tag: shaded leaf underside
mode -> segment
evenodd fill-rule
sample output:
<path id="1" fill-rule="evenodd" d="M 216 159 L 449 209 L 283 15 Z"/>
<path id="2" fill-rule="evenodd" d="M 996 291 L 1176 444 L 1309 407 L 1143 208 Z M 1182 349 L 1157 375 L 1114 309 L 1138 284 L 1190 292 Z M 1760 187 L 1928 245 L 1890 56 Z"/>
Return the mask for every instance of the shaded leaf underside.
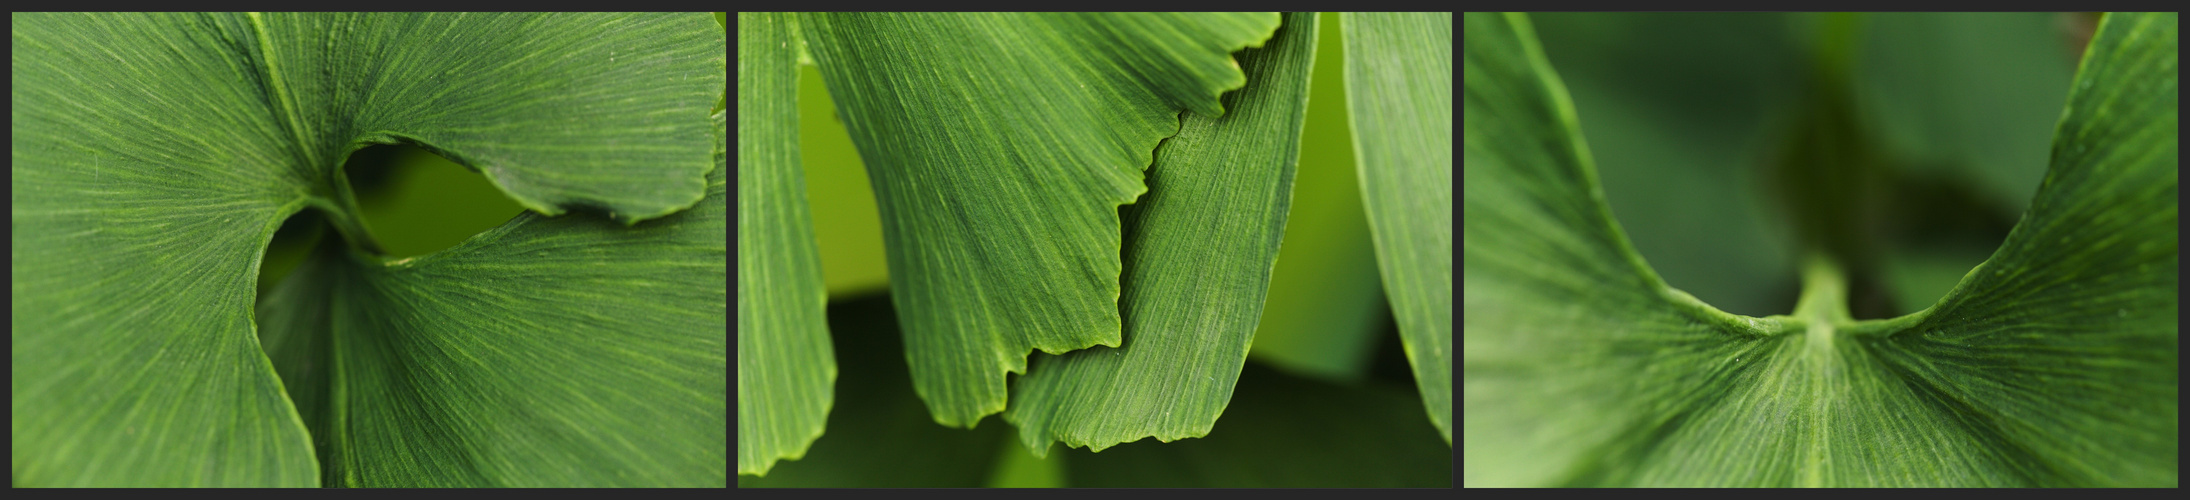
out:
<path id="1" fill-rule="evenodd" d="M 1521 14 L 1468 13 L 1466 17 L 1464 260 L 1465 485 L 1787 486 L 2175 486 L 2177 428 L 2175 14 L 2111 14 L 2089 48 L 2054 143 L 2052 165 L 2030 211 L 1997 253 L 1932 308 L 1897 319 L 1857 322 L 1846 319 L 1843 283 L 1830 265 L 1813 266 L 1802 309 L 1796 315 L 1755 318 L 1727 315 L 1664 285 L 1634 253 L 1608 214 L 1569 102 Z"/>

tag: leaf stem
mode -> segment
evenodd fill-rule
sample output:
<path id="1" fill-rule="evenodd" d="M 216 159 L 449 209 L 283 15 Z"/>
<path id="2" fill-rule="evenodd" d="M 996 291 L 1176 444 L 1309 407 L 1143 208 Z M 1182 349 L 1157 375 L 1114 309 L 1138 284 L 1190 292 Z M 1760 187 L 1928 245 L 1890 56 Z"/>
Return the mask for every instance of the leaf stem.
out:
<path id="1" fill-rule="evenodd" d="M 1803 287 L 1794 316 L 1815 322 L 1837 325 L 1843 325 L 1853 321 L 1848 306 L 1848 290 L 1847 277 L 1837 262 L 1822 252 L 1813 252 L 1805 260 L 1803 276 Z"/>
<path id="2" fill-rule="evenodd" d="M 353 196 L 338 196 L 342 201 L 338 202 L 323 196 L 316 195 L 309 198 L 309 204 L 320 209 L 332 226 L 357 248 L 375 256 L 382 256 L 386 253 L 376 242 L 356 206 Z M 348 194 L 348 187 L 344 184 L 339 191 L 344 194 Z"/>

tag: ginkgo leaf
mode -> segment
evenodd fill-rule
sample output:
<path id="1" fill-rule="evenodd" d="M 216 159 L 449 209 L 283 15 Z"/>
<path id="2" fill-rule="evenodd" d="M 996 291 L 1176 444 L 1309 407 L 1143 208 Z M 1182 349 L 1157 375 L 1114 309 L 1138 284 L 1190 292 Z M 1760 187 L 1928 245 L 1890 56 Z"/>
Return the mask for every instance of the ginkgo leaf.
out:
<path id="1" fill-rule="evenodd" d="M 798 459 L 821 433 L 832 404 L 836 366 L 824 316 L 826 297 L 799 158 L 796 98 L 797 72 L 789 13 L 740 13 L 739 54 L 739 345 L 739 474 L 765 475 L 777 458 Z"/>
<path id="2" fill-rule="evenodd" d="M 1163 442 L 1206 435 L 1230 400 L 1259 318 L 1287 215 L 1316 44 L 1315 13 L 1287 13 L 1284 24 L 1262 48 L 1243 51 L 1239 58 L 1249 84 L 1222 98 L 1227 114 L 1215 117 L 1189 112 L 1178 134 L 1164 141 L 1146 175 L 1149 192 L 1120 211 L 1124 229 L 1122 296 L 1124 346 L 1092 348 L 1059 355 L 1038 355 L 1027 375 L 1016 382 L 1006 420 L 1019 427 L 1022 442 L 1038 456 L 1045 456 L 1052 440 L 1095 450 L 1152 436 Z"/>
<path id="3" fill-rule="evenodd" d="M 1521 14 L 1468 13 L 1466 34 L 1464 306 L 1465 485 L 1685 486 L 2174 486 L 2177 482 L 2177 207 L 2176 14 L 2109 14 L 2089 48 L 2055 137 L 2050 167 L 2029 211 L 1997 252 L 1930 309 L 1888 320 L 1851 321 L 1845 277 L 1834 261 L 1816 257 L 1807 264 L 1803 297 L 1793 315 L 1758 318 L 1725 314 L 1665 285 L 1633 251 L 1606 209 L 1570 103 Z"/>
<path id="4" fill-rule="evenodd" d="M 266 300 L 261 325 L 275 367 L 298 395 L 298 410 L 314 433 L 328 485 L 351 487 L 725 486 L 725 266 L 726 182 L 723 168 L 710 172 L 708 197 L 690 210 L 627 228 L 599 218 L 526 214 L 448 250 L 386 266 L 330 238 Z"/>
<path id="5" fill-rule="evenodd" d="M 318 276 L 340 276 L 324 266 L 350 265 L 348 285 L 382 287 L 309 292 L 376 302 L 322 304 L 283 315 L 290 320 L 364 318 L 418 337 L 324 338 L 298 346 L 429 349 L 379 359 L 448 362 L 423 375 L 412 366 L 304 366 L 329 371 L 328 390 L 294 388 L 300 405 L 325 398 L 345 435 L 309 437 L 298 412 L 253 332 L 254 274 L 271 234 L 293 213 L 311 207 L 323 212 L 353 249 L 374 249 L 339 168 L 348 153 L 374 143 L 410 142 L 477 169 L 523 206 L 551 215 L 576 206 L 600 209 L 627 224 L 675 213 L 701 202 L 722 154 L 722 124 L 706 115 L 723 93 L 723 29 L 702 14 L 15 14 L 11 75 L 13 479 L 18 486 L 314 486 L 326 467 L 344 484 L 454 484 L 457 478 L 485 478 L 509 484 L 723 484 L 723 209 L 715 209 L 711 224 L 658 222 L 632 229 L 590 215 L 521 226 L 571 225 L 576 232 L 377 269 L 377 256 L 342 255 L 339 263 L 307 262 Z M 595 348 L 568 365 L 624 370 L 590 381 L 545 354 L 553 341 Z M 610 275 L 643 261 L 681 269 L 668 282 Z M 538 333 L 529 352 L 478 340 L 521 332 Z M 456 446 L 468 457 L 375 453 L 354 446 L 407 451 Z M 337 351 L 325 358 L 361 362 L 374 353 Z M 610 420 L 598 405 L 638 404 Z M 522 402 L 570 405 L 566 408 L 482 406 Z M 429 472 L 408 483 L 388 476 L 399 471 Z M 623 348 L 599 347 L 609 335 L 627 336 Z M 403 399 L 412 388 L 444 399 Z M 599 320 L 642 311 L 656 317 Z M 640 395 L 685 399 L 627 401 Z M 641 455 L 628 447 L 660 446 Z"/>
<path id="6" fill-rule="evenodd" d="M 1340 17 L 1345 36 L 1348 97 L 1365 208 L 1375 240 L 1380 274 L 1429 415 L 1450 443 L 1451 399 L 1451 170 L 1451 13 L 1361 13 L 1347 12 Z"/>
<path id="7" fill-rule="evenodd" d="M 968 427 L 1006 407 L 1005 372 L 1024 372 L 1029 349 L 1053 353 L 1120 343 L 1118 208 L 1146 190 L 1142 177 L 1160 140 L 1178 131 L 1180 110 L 1218 117 L 1220 93 L 1245 84 L 1239 68 L 1226 54 L 1265 41 L 1280 22 L 1277 14 L 1182 14 L 802 13 L 797 23 L 871 175 L 884 225 L 892 294 L 899 307 L 915 387 L 941 425 Z"/>

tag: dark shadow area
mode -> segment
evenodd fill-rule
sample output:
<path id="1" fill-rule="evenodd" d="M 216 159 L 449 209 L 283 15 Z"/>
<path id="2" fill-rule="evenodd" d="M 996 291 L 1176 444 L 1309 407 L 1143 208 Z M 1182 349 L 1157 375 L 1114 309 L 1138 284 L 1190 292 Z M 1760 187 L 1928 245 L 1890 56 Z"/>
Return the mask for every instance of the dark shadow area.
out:
<path id="1" fill-rule="evenodd" d="M 525 210 L 505 195 L 483 175 L 423 148 L 410 145 L 377 145 L 355 151 L 342 167 L 357 197 L 361 214 L 375 239 L 392 259 L 420 256 L 452 247 L 475 235 L 501 225 Z"/>
<path id="2" fill-rule="evenodd" d="M 257 281 L 258 296 L 263 298 L 266 292 L 297 267 L 323 235 L 326 225 L 324 218 L 317 210 L 307 208 L 289 217 L 274 234 L 261 259 Z"/>

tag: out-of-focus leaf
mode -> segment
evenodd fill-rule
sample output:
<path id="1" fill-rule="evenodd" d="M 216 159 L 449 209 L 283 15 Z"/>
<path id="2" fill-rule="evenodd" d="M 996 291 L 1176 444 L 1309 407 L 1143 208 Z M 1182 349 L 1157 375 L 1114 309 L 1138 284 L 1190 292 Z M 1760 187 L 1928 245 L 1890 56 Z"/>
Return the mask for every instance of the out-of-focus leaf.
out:
<path id="1" fill-rule="evenodd" d="M 16 14 L 12 34 L 12 374 L 14 483 L 24 486 L 310 486 L 319 472 L 306 433 L 252 335 L 253 272 L 271 233 L 289 214 L 319 207 L 354 245 L 372 247 L 338 167 L 347 154 L 369 144 L 412 142 L 479 169 L 521 205 L 548 214 L 579 206 L 600 208 L 628 223 L 681 211 L 702 198 L 720 141 L 703 112 L 723 95 L 722 30 L 697 14 Z M 472 463 L 512 468 L 481 473 L 584 482 L 619 461 L 571 462 L 572 469 L 487 460 Z M 707 461 L 700 451 L 620 479 L 638 481 L 693 472 L 676 466 Z M 508 309 L 463 310 L 467 322 L 519 325 L 554 317 L 510 317 Z M 549 423 L 489 413 L 469 416 L 506 424 L 464 431 L 491 434 Z M 516 455 L 542 440 L 589 436 L 577 431 L 485 444 Z M 645 285 L 596 283 L 593 293 L 621 290 L 619 297 L 646 298 Z M 437 317 L 398 315 L 399 308 L 378 319 L 452 327 Z M 390 400 L 375 400 L 375 411 L 426 410 Z M 650 298 L 653 305 L 680 304 L 683 291 Z M 427 466 L 403 456 L 375 467 Z M 563 313 L 599 312 L 604 305 L 585 305 Z M 381 438 L 402 442 L 418 435 L 409 431 Z M 704 442 L 705 434 L 687 434 L 678 443 Z M 718 291 L 714 336 L 723 321 Z M 440 283 L 483 288 L 492 282 Z M 334 314 L 367 314 L 338 306 Z"/>
<path id="2" fill-rule="evenodd" d="M 1141 177 L 1159 140 L 1176 132 L 1180 109 L 1220 116 L 1219 93 L 1245 84 L 1229 52 L 1265 41 L 1278 24 L 1277 14 L 1017 14 L 975 13 L 848 14 L 802 14 L 798 23 L 873 179 L 884 223 L 894 301 L 899 303 L 915 386 L 940 424 L 965 428 L 1006 407 L 1005 372 L 1024 372 L 1028 349 L 1055 353 L 1120 342 L 1117 277 L 1120 271 L 1117 208 L 1146 190 Z"/>
<path id="3" fill-rule="evenodd" d="M 498 486 L 654 486 L 721 487 L 726 485 L 726 268 L 726 170 L 711 171 L 707 198 L 690 210 L 628 227 L 595 217 L 548 217 L 529 213 L 443 252 L 383 265 L 327 237 L 317 254 L 284 281 L 261 309 L 265 343 L 318 445 L 328 484 L 353 487 Z M 717 133 L 726 135 L 724 114 L 716 114 Z M 725 159 L 719 141 L 715 163 Z"/>
<path id="4" fill-rule="evenodd" d="M 1761 164 L 1781 144 L 1809 59 L 1793 29 L 1808 25 L 1799 13 L 1574 13 L 1530 14 L 1547 56 L 1569 90 L 1582 132 L 1587 135 L 1606 200 L 1637 252 L 1669 283 L 1725 311 L 1758 316 L 1788 311 L 1800 287 L 1792 233 L 1766 190 Z"/>
<path id="5" fill-rule="evenodd" d="M 821 433 L 833 400 L 833 386 L 837 371 L 824 316 L 826 300 L 798 152 L 796 96 L 797 65 L 790 41 L 791 15 L 779 13 L 740 13 L 739 98 L 739 385 L 739 474 L 765 475 L 777 458 L 798 459 Z"/>
<path id="6" fill-rule="evenodd" d="M 1431 420 L 1450 438 L 1451 290 L 1452 225 L 1450 179 L 1451 13 L 1343 13 L 1341 19 L 1346 35 L 1348 96 L 1366 211 L 1375 240 L 1381 276 Z"/>
<path id="7" fill-rule="evenodd" d="M 1363 211 L 1346 112 L 1342 38 L 1336 12 L 1319 13 L 1317 51 L 1290 209 L 1286 217 L 1286 238 L 1271 274 L 1269 289 L 1248 357 L 1295 374 L 1331 381 L 1352 382 L 1364 379 L 1388 309 L 1382 299 L 1371 238 Z"/>
<path id="8" fill-rule="evenodd" d="M 779 463 L 766 477 L 739 476 L 739 487 L 982 487 L 992 475 L 1001 450 L 1019 445 L 1011 440 L 1009 426 L 992 425 L 969 430 L 936 426 L 921 399 L 912 390 L 896 315 L 887 296 L 871 295 L 831 302 L 828 309 L 829 328 L 842 368 L 838 382 L 838 407 L 829 414 L 828 432 L 814 442 L 803 459 Z"/>
<path id="9" fill-rule="evenodd" d="M 2111 16 L 2093 43 L 2055 140 L 2053 164 L 2029 213 L 1998 252 L 1931 309 L 1897 319 L 1857 322 L 1847 317 L 1845 280 L 1828 260 L 1813 260 L 1796 315 L 1761 318 L 1726 315 L 1664 285 L 1629 248 L 1606 212 L 1564 94 L 1519 14 L 1467 14 L 1465 311 L 1466 485 L 2173 486 L 2176 482 L 2176 207 L 2175 14 Z"/>
<path id="10" fill-rule="evenodd" d="M 1440 430 L 1421 417 L 1424 407 L 1404 386 L 1380 381 L 1344 387 L 1285 374 L 1257 363 L 1248 363 L 1242 371 L 1231 406 L 1206 437 L 1169 443 L 1143 441 L 1120 445 L 1098 453 L 1071 449 L 1050 459 L 1067 459 L 1068 483 L 1075 487 L 1124 487 L 1335 488 L 1382 487 L 1451 488 L 1453 467 L 1451 447 L 1436 444 Z"/>
<path id="11" fill-rule="evenodd" d="M 2049 140 L 2060 117 L 2062 99 L 2068 95 L 2076 61 L 2055 25 L 2057 13 L 2015 12 L 1971 13 L 1864 13 L 1864 51 L 1857 63 L 1857 97 L 1864 99 L 1864 123 L 1899 160 L 1896 165 L 1908 170 L 1950 172 L 1974 186 L 1986 202 L 2010 216 L 2022 212 L 2045 172 Z"/>
<path id="12" fill-rule="evenodd" d="M 1053 441 L 1095 450 L 1152 436 L 1164 442 L 1207 434 L 1229 401 L 1262 308 L 1270 274 L 1283 235 L 1315 47 L 1316 26 L 1314 13 L 1289 13 L 1283 26 L 1262 48 L 1243 51 L 1238 58 L 1250 84 L 1225 96 L 1223 117 L 1189 112 L 1178 134 L 1163 142 L 1147 175 L 1148 193 L 1121 211 L 1124 239 L 1121 307 L 1125 346 L 1087 349 L 1059 355 L 1038 355 L 1027 375 L 1016 382 L 1014 397 L 1004 419 L 1019 427 L 1022 443 L 1042 457 Z"/>

